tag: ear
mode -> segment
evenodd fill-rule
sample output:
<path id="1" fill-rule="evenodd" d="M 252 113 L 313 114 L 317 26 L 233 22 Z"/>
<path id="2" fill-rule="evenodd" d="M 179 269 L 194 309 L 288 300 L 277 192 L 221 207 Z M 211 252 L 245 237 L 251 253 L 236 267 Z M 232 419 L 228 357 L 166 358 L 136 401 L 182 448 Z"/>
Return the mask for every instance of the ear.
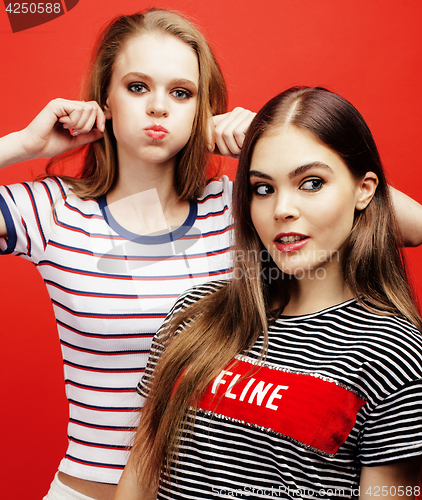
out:
<path id="1" fill-rule="evenodd" d="M 362 210 L 366 208 L 372 199 L 374 195 L 378 185 L 378 179 L 377 175 L 373 172 L 367 172 L 364 178 L 359 182 L 358 187 L 356 203 L 355 208 L 358 210 Z"/>
<path id="2" fill-rule="evenodd" d="M 106 119 L 108 120 L 112 118 L 111 110 L 108 104 L 108 98 L 107 98 L 103 109 L 105 116 Z"/>

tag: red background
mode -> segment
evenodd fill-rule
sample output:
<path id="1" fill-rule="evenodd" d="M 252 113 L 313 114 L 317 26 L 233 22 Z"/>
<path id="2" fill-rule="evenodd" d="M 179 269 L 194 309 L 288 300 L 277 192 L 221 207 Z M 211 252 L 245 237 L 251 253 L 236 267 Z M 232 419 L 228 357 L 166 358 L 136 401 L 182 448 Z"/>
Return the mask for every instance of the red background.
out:
<path id="1" fill-rule="evenodd" d="M 422 1 L 414 0 L 269 0 L 262 2 L 251 0 L 162 0 L 158 2 L 126 0 L 82 0 L 68 13 L 44 25 L 13 34 L 4 7 L 0 5 L 0 136 L 24 127 L 49 100 L 55 97 L 78 98 L 81 79 L 88 62 L 96 33 L 112 16 L 154 6 L 176 9 L 196 20 L 214 48 L 228 83 L 231 107 L 240 105 L 255 110 L 275 94 L 292 85 L 322 85 L 345 96 L 362 112 L 374 134 L 392 184 L 422 202 L 419 151 L 422 109 L 421 77 L 422 73 L 422 48 L 421 41 Z M 0 478 L 3 498 L 42 498 L 66 449 L 66 407 L 60 349 L 49 299 L 41 279 L 33 265 L 18 258 L 8 256 L 0 259 L 0 295 L 2 344 L 0 349 L 1 417 L 1 457 Z M 44 160 L 9 167 L 0 171 L 0 184 L 31 179 L 43 169 Z M 417 287 L 422 287 L 421 248 L 407 251 Z M 233 177 L 235 162 L 228 162 L 226 171 Z"/>

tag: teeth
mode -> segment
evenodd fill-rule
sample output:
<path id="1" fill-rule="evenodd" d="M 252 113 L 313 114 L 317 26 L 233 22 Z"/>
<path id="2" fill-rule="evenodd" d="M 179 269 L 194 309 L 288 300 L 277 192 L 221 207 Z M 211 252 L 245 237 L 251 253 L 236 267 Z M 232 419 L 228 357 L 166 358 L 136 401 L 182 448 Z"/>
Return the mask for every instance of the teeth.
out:
<path id="1" fill-rule="evenodd" d="M 283 244 L 293 243 L 299 241 L 303 239 L 303 237 L 298 235 L 294 235 L 296 236 L 289 236 L 280 238 L 279 241 Z"/>

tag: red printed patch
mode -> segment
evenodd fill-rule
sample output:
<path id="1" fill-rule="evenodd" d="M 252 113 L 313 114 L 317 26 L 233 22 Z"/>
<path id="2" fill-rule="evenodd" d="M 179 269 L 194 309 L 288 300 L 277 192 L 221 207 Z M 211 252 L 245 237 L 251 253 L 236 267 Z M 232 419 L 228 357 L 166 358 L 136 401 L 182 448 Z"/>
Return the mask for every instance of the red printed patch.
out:
<path id="1" fill-rule="evenodd" d="M 236 361 L 220 373 L 209 387 L 198 404 L 199 408 L 272 430 L 329 455 L 334 455 L 347 438 L 355 423 L 357 413 L 366 402 L 348 389 L 339 386 L 332 382 L 313 375 L 291 373 L 267 367 L 255 367 L 246 361 Z M 239 382 L 247 373 L 248 376 Z"/>

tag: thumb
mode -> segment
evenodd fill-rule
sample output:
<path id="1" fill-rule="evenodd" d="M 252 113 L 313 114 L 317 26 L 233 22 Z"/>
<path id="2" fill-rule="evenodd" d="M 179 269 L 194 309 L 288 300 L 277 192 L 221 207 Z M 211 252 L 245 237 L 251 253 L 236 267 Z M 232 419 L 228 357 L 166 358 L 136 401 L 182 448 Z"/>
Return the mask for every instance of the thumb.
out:
<path id="1" fill-rule="evenodd" d="M 97 129 L 93 129 L 89 132 L 84 134 L 74 136 L 74 147 L 79 147 L 96 141 L 102 138 L 103 138 L 104 134 L 99 130 Z"/>

